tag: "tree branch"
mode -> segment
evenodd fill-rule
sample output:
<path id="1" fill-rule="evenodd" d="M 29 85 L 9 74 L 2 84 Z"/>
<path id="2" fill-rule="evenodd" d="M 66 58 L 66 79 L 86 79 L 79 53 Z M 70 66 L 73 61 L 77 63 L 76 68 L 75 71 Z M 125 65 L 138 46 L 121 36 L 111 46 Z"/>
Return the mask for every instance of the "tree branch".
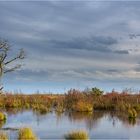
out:
<path id="1" fill-rule="evenodd" d="M 6 65 L 18 59 L 24 59 L 25 57 L 25 55 L 23 50 L 24 49 L 20 50 L 20 52 L 18 56 L 4 63 L 4 65 Z"/>
<path id="2" fill-rule="evenodd" d="M 10 72 L 15 71 L 15 70 L 20 68 L 22 66 L 20 65 L 16 65 L 16 66 L 9 69 L 4 70 L 3 74 L 4 72 L 4 74 Z"/>

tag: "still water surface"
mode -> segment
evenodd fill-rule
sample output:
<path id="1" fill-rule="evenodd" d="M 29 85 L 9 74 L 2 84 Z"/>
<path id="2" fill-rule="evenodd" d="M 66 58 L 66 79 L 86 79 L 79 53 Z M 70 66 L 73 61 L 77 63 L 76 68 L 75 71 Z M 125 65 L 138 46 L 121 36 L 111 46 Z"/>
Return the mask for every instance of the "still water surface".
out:
<path id="1" fill-rule="evenodd" d="M 68 133 L 69 132 L 76 130 L 85 130 L 88 132 L 90 139 L 96 140 L 105 139 L 109 140 L 122 139 L 136 139 L 140 139 L 140 117 L 137 118 L 137 120 L 128 120 L 128 118 L 121 112 L 109 112 L 97 111 L 92 114 L 78 113 L 68 113 L 58 114 L 54 112 L 42 115 L 38 113 L 27 110 L 25 111 L 12 111 L 14 110 L 6 112 L 8 117 L 7 121 L 3 126 L 2 128 L 16 128 L 27 127 L 31 127 L 38 137 L 41 140 L 48 139 L 46 140 L 57 139 L 64 139 L 64 135 Z M 17 131 L 13 131 L 9 130 L 6 132 L 9 134 L 10 138 L 15 140 L 17 137 Z"/>

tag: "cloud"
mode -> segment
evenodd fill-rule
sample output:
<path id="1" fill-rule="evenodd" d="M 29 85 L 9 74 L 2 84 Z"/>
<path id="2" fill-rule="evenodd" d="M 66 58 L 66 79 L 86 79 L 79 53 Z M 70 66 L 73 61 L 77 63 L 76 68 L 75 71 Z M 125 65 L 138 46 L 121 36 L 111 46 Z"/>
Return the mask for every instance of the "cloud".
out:
<path id="1" fill-rule="evenodd" d="M 11 76 L 16 77 L 17 78 L 10 78 L 15 81 L 27 81 L 33 84 L 38 81 L 48 82 L 53 81 L 64 81 L 61 83 L 65 84 L 65 81 L 70 81 L 69 85 L 74 81 L 80 81 L 84 83 L 90 81 L 98 82 L 102 83 L 104 81 L 114 83 L 117 81 L 121 83 L 119 86 L 123 86 L 122 82 L 128 80 L 127 84 L 131 85 L 131 78 L 136 85 L 139 77 L 139 67 L 138 63 L 140 58 L 140 50 L 139 45 L 140 43 L 138 35 L 140 34 L 139 31 L 140 15 L 139 2 L 101 1 L 91 2 L 93 1 L 60 1 L 62 2 L 54 1 L 31 2 L 24 1 L 18 2 L 19 1 L 11 2 L 1 1 L 0 4 L 0 27 L 0 37 L 7 39 L 12 44 L 13 52 L 20 48 L 24 48 L 27 53 L 27 57 L 24 61 L 25 64 L 21 70 Z M 130 35 L 137 35 L 137 37 L 130 38 Z"/>
<path id="2" fill-rule="evenodd" d="M 129 54 L 129 51 L 127 50 L 116 50 L 113 52 L 120 54 Z"/>
<path id="3" fill-rule="evenodd" d="M 82 38 L 77 38 L 70 40 L 63 41 L 55 40 L 50 40 L 48 44 L 49 44 L 48 47 L 50 44 L 50 47 L 56 47 L 62 49 L 80 49 L 96 51 L 103 52 L 111 52 L 111 49 L 109 47 L 112 45 L 116 44 L 117 42 L 118 41 L 110 37 L 98 36 L 92 36 L 94 37 Z"/>

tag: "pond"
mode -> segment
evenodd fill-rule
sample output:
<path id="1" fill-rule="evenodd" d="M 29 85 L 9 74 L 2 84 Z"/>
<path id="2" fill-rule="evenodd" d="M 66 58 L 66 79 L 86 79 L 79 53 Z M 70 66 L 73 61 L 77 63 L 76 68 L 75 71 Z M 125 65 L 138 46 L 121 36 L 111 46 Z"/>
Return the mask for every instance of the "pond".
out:
<path id="1" fill-rule="evenodd" d="M 27 127 L 31 127 L 39 139 L 41 140 L 48 139 L 46 140 L 57 139 L 64 139 L 64 135 L 68 133 L 69 132 L 76 130 L 85 130 L 88 132 L 90 139 L 96 140 L 105 139 L 113 140 L 116 139 L 139 139 L 140 137 L 140 121 L 139 117 L 135 120 L 128 120 L 128 118 L 121 112 L 113 112 L 95 111 L 95 112 L 91 114 L 92 113 L 68 113 L 66 112 L 61 114 L 53 112 L 45 114 L 42 115 L 37 112 L 34 112 L 30 110 L 24 110 L 20 111 L 14 110 L 8 110 L 10 111 L 6 111 L 7 116 L 7 120 L 4 125 L 3 123 L 2 129 L 5 128 L 16 128 Z M 17 130 L 13 131 L 14 130 L 5 130 L 8 134 L 11 140 L 12 139 L 17 139 Z"/>

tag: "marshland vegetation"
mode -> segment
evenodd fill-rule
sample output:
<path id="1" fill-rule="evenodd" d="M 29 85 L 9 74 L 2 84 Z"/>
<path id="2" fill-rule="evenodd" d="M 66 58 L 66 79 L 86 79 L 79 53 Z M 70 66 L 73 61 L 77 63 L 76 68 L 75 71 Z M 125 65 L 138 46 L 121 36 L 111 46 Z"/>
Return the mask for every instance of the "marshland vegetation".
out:
<path id="1" fill-rule="evenodd" d="M 68 116 L 70 120 L 79 121 L 81 121 L 86 120 L 88 124 L 91 128 L 92 124 L 93 126 L 92 121 L 99 120 L 97 119 L 104 117 L 101 115 L 96 117 L 96 111 L 102 112 L 106 111 L 117 112 L 121 112 L 115 115 L 119 120 L 132 125 L 135 125 L 137 117 L 140 115 L 139 110 L 140 112 L 140 94 L 130 94 L 127 92 L 119 92 L 113 91 L 109 93 L 103 93 L 103 91 L 97 88 L 93 88 L 90 90 L 81 91 L 73 89 L 72 89 L 67 92 L 68 93 L 62 94 L 29 94 L 31 95 L 23 94 L 12 94 L 10 93 L 0 94 L 0 107 L 1 111 L 0 114 L 0 120 L 1 128 L 3 128 L 3 126 L 6 122 L 8 116 L 7 112 L 12 109 L 13 110 L 30 110 L 36 114 L 36 115 L 40 114 L 41 115 L 53 112 L 55 112 L 60 118 L 62 113 Z M 23 128 L 19 128 L 18 133 L 18 139 L 20 140 L 24 138 L 29 139 L 36 140 L 37 138 L 35 134 L 33 133 L 32 129 L 31 129 L 27 127 Z M 72 131 L 69 133 L 65 134 L 65 138 L 68 139 L 77 139 L 81 138 L 87 140 L 89 137 L 86 131 L 80 131 L 77 129 L 76 131 Z M 5 140 L 9 139 L 6 133 L 1 133 L 0 137 L 4 137 L 6 139 Z M 115 113 L 109 115 L 111 115 L 111 116 Z"/>
<path id="2" fill-rule="evenodd" d="M 74 131 L 69 133 L 65 135 L 65 139 L 68 140 L 88 140 L 89 138 L 89 137 L 86 131 L 81 130 L 79 131 Z"/>
<path id="3" fill-rule="evenodd" d="M 93 110 L 104 110 L 121 111 L 125 111 L 129 114 L 133 114 L 133 116 L 136 116 L 136 112 L 140 110 L 140 94 L 130 94 L 126 92 L 119 92 L 113 91 L 109 93 L 103 94 L 103 91 L 95 87 L 90 90 L 85 91 L 81 91 L 73 89 L 69 90 L 67 93 L 63 94 L 59 94 L 55 95 L 51 94 L 33 94 L 29 95 L 21 94 L 12 94 L 8 93 L 0 95 L 0 107 L 6 109 L 10 108 L 25 109 L 31 109 L 35 111 L 39 111 L 41 113 L 46 113 L 51 111 L 54 110 L 57 112 L 71 111 L 80 112 L 93 112 Z"/>
<path id="4" fill-rule="evenodd" d="M 21 128 L 18 133 L 18 140 L 37 140 L 37 138 L 35 134 L 33 132 L 31 128 L 30 128 L 24 127 L 26 128 Z"/>
<path id="5" fill-rule="evenodd" d="M 7 134 L 3 132 L 0 132 L 0 140 L 8 140 L 9 139 Z"/>

